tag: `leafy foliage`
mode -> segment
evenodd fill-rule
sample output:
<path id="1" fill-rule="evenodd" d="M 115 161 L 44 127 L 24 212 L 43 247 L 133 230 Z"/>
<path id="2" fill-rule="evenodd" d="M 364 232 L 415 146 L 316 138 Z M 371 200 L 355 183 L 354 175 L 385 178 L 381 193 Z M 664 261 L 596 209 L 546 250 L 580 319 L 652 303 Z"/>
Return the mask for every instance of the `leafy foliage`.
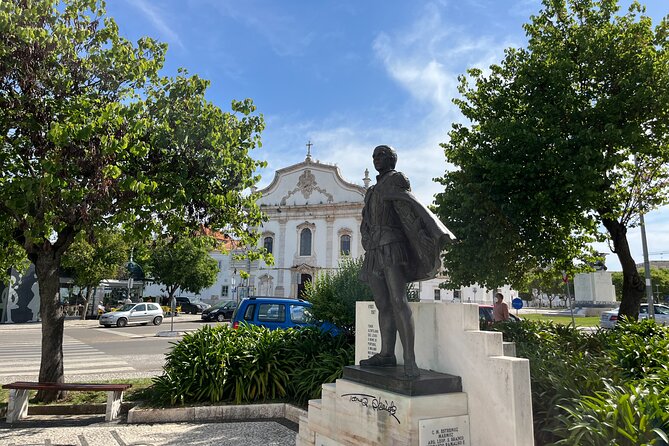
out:
<path id="1" fill-rule="evenodd" d="M 357 259 L 345 259 L 340 262 L 338 270 L 333 273 L 328 271 L 318 276 L 316 280 L 306 285 L 304 293 L 307 300 L 313 304 L 313 314 L 317 319 L 329 321 L 340 327 L 351 328 L 355 326 L 355 306 L 357 301 L 372 301 L 373 297 L 368 285 L 360 280 L 359 275 L 362 265 L 362 258 Z"/>
<path id="2" fill-rule="evenodd" d="M 657 302 L 662 302 L 665 297 L 669 296 L 669 269 L 661 268 L 650 268 L 651 276 L 652 290 Z M 623 272 L 614 271 L 612 274 L 612 281 L 616 291 L 616 298 L 619 302 L 622 298 L 623 280 Z M 639 275 L 644 276 L 645 272 L 641 269 L 639 269 Z"/>
<path id="3" fill-rule="evenodd" d="M 439 180 L 446 188 L 437 197 L 437 213 L 458 239 L 445 256 L 444 265 L 455 284 L 478 283 L 492 289 L 503 284 L 520 285 L 529 271 L 550 266 L 573 275 L 576 270 L 574 259 L 587 263 L 597 257 L 589 243 L 607 236 L 626 274 L 621 312 L 636 318 L 643 287 L 627 244 L 626 231 L 637 223 L 638 215 L 667 202 L 668 191 L 669 121 L 665 106 L 669 100 L 669 20 L 662 21 L 655 29 L 639 4 L 634 2 L 625 15 L 618 15 L 618 0 L 543 0 L 543 8 L 525 27 L 528 40 L 527 48 L 509 48 L 500 64 L 486 70 L 470 69 L 460 80 L 461 97 L 454 101 L 472 125 L 454 124 L 444 148 L 447 159 L 457 167 Z"/>
<path id="4" fill-rule="evenodd" d="M 154 379 L 154 396 L 156 400 L 173 405 L 204 401 L 213 402 L 227 401 L 236 403 L 283 399 L 301 402 L 319 393 L 322 384 L 340 377 L 344 366 L 353 363 L 353 348 L 347 344 L 345 338 L 331 336 L 313 328 L 278 330 L 271 331 L 263 327 L 242 324 L 237 330 L 228 326 L 204 327 L 196 332 L 185 335 L 181 342 L 177 343 L 167 357 L 163 375 Z"/>
<path id="5" fill-rule="evenodd" d="M 150 255 L 149 266 L 153 279 L 158 283 L 165 285 L 170 300 L 179 288 L 183 291 L 197 293 L 201 290 L 214 284 L 219 270 L 217 261 L 208 254 L 213 243 L 206 237 L 199 237 L 195 238 L 183 238 L 173 241 L 158 240 Z"/>
<path id="6" fill-rule="evenodd" d="M 666 415 L 669 411 L 669 373 L 666 366 L 669 362 L 669 329 L 647 321 L 619 324 L 615 330 L 602 330 L 589 334 L 561 325 L 523 321 L 516 323 L 495 325 L 492 329 L 502 331 L 506 340 L 516 342 L 517 356 L 528 358 L 530 362 L 536 444 L 630 445 L 645 444 L 659 444 L 669 431 L 669 421 Z"/>
<path id="7" fill-rule="evenodd" d="M 264 220 L 254 196 L 243 192 L 258 182 L 255 170 L 265 164 L 250 157 L 250 151 L 261 144 L 259 134 L 265 125 L 250 99 L 232 102 L 230 112 L 225 112 L 204 98 L 209 82 L 180 70 L 175 78 L 162 78 L 158 74 L 163 65 L 166 45 L 144 37 L 134 44 L 119 36 L 117 24 L 105 12 L 102 0 L 9 0 L 0 2 L 0 219 L 7 228 L 0 231 L 0 236 L 10 236 L 35 265 L 40 288 L 42 327 L 45 341 L 39 380 L 63 382 L 62 351 L 63 313 L 57 304 L 58 274 L 62 256 L 79 232 L 124 227 L 124 232 L 146 238 L 149 233 L 168 234 L 196 233 L 202 226 L 237 237 L 241 244 L 256 245 L 258 237 L 254 230 Z M 53 392 L 41 392 L 44 399 L 54 398 Z M 13 245 L 2 241 L 0 248 Z"/>
<path id="8" fill-rule="evenodd" d="M 63 257 L 61 265 L 64 273 L 72 277 L 74 285 L 89 291 L 98 286 L 103 279 L 116 277 L 119 271 L 127 262 L 129 255 L 129 249 L 123 238 L 122 234 L 116 231 L 102 231 L 89 235 L 81 231 L 68 249 Z"/>

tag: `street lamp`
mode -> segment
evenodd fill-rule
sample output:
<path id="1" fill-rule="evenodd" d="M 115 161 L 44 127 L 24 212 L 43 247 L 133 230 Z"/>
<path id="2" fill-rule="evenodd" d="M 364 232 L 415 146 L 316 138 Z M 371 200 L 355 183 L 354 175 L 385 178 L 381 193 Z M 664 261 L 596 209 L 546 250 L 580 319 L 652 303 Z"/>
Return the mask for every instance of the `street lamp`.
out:
<path id="1" fill-rule="evenodd" d="M 652 288 L 651 279 L 649 258 L 647 244 L 645 227 L 644 214 L 640 212 L 640 227 L 641 233 L 644 262 L 646 292 L 648 307 L 648 317 L 651 319 L 655 319 Z"/>

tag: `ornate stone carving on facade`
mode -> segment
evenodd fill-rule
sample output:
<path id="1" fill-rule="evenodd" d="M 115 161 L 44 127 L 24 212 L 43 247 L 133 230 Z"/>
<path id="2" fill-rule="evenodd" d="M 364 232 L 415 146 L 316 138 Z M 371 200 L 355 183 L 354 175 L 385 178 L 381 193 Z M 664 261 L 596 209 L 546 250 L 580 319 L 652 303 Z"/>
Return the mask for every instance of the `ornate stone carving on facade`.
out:
<path id="1" fill-rule="evenodd" d="M 298 192 L 301 192 L 305 199 L 309 199 L 314 190 L 319 192 L 326 196 L 328 204 L 334 201 L 333 195 L 329 193 L 324 189 L 318 186 L 315 175 L 311 171 L 310 169 L 306 169 L 298 179 L 297 186 L 281 199 L 280 205 L 286 205 L 287 199 L 291 196 Z"/>

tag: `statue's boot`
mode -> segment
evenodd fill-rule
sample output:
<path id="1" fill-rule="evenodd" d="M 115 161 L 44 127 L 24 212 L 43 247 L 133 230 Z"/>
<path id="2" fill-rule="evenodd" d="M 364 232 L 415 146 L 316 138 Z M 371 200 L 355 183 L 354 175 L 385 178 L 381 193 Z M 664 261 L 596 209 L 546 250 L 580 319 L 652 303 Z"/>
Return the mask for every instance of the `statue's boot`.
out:
<path id="1" fill-rule="evenodd" d="M 396 366 L 397 362 L 394 354 L 388 355 L 382 355 L 378 353 L 365 360 L 360 360 L 360 366 L 367 367 L 389 367 Z"/>
<path id="2" fill-rule="evenodd" d="M 415 361 L 409 361 L 404 364 L 405 376 L 409 378 L 415 378 L 419 376 L 420 376 L 420 371 Z"/>

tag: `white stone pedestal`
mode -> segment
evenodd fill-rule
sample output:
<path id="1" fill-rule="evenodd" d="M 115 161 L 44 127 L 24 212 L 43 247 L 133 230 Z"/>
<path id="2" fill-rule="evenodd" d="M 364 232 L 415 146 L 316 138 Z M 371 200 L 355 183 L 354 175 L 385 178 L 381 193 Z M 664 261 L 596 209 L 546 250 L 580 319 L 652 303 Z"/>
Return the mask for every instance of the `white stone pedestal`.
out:
<path id="1" fill-rule="evenodd" d="M 333 384 L 324 385 L 322 399 L 310 401 L 308 415 L 300 419 L 300 431 L 296 445 L 315 445 L 322 446 L 355 445 L 476 446 L 481 445 L 534 446 L 529 367 L 528 360 L 505 356 L 501 333 L 480 331 L 477 304 L 435 303 L 411 303 L 416 334 L 415 349 L 418 366 L 422 369 L 461 376 L 463 392 L 424 396 L 406 396 L 342 379 Z M 380 342 L 375 305 L 368 302 L 358 302 L 356 318 L 356 364 L 379 350 Z M 398 342 L 396 354 L 401 358 L 401 347 Z"/>
<path id="2" fill-rule="evenodd" d="M 606 304 L 616 304 L 615 288 L 612 282 L 612 273 L 607 271 L 597 271 L 597 272 L 577 274 L 574 279 L 574 287 L 575 301 L 577 305 Z"/>
<path id="3" fill-rule="evenodd" d="M 465 439 L 469 438 L 467 411 L 467 396 L 463 393 L 455 393 L 413 397 L 381 390 L 340 378 L 335 384 L 324 385 L 322 399 L 309 401 L 308 420 L 301 419 L 297 445 L 338 446 L 344 445 L 348 446 L 371 445 L 375 446 L 406 445 L 426 445 L 433 436 L 432 431 L 444 429 L 443 438 L 448 434 Z M 420 434 L 420 420 L 430 421 L 431 425 L 426 429 L 431 432 Z M 449 443 L 434 443 L 434 445 L 446 445 Z M 470 445 L 469 441 L 461 445 Z"/>

